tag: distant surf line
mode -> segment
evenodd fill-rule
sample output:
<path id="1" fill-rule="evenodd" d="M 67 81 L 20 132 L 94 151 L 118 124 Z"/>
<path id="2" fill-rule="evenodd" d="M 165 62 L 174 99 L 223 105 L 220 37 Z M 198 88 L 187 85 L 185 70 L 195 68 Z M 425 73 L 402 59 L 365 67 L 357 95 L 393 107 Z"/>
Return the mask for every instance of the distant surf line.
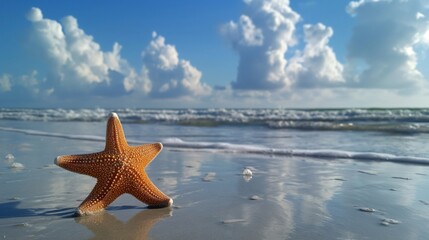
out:
<path id="1" fill-rule="evenodd" d="M 126 123 L 135 123 L 140 124 L 153 123 L 179 125 L 183 126 L 204 127 L 231 126 L 237 127 L 254 126 L 264 126 L 271 129 L 286 129 L 308 131 L 361 131 L 382 132 L 394 134 L 429 134 L 429 108 L 419 109 L 369 109 L 361 108 L 327 109 L 238 109 L 211 108 L 205 109 L 135 109 L 123 108 L 113 110 L 121 115 L 121 122 Z M 17 121 L 71 122 L 99 122 L 104 121 L 113 109 L 100 108 L 90 109 L 64 109 L 60 108 L 46 109 L 38 109 L 0 108 L 0 120 Z"/>

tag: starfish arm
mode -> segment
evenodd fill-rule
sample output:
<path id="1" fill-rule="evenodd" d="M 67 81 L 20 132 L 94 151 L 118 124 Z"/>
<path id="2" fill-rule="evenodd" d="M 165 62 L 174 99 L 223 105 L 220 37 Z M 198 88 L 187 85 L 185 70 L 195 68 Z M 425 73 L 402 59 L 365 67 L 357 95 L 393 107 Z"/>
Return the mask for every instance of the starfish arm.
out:
<path id="1" fill-rule="evenodd" d="M 86 215 L 95 213 L 101 211 L 111 203 L 117 198 L 124 193 L 123 186 L 119 184 L 122 182 L 122 176 L 118 171 L 116 174 L 112 173 L 105 177 L 98 179 L 96 185 L 86 199 L 82 202 L 78 208 L 77 213 L 79 215 Z"/>
<path id="2" fill-rule="evenodd" d="M 160 153 L 163 147 L 164 146 L 160 143 L 150 143 L 152 144 L 147 144 L 136 146 L 134 146 L 130 147 L 131 156 L 133 156 L 129 159 L 132 159 L 133 163 L 140 167 L 139 171 L 144 171 L 145 167 Z"/>
<path id="3" fill-rule="evenodd" d="M 136 172 L 132 172 L 132 177 L 134 180 L 128 187 L 127 192 L 148 205 L 153 208 L 158 208 L 170 206 L 173 204 L 173 200 L 161 191 L 154 185 L 145 172 L 139 174 Z"/>
<path id="4" fill-rule="evenodd" d="M 97 177 L 97 173 L 104 171 L 106 171 L 106 168 L 109 167 L 108 158 L 102 151 L 98 153 L 88 154 L 72 155 L 68 155 L 60 156 L 56 157 L 54 163 L 59 166 L 68 170 L 76 173 L 88 175 L 93 177 Z"/>
<path id="5" fill-rule="evenodd" d="M 117 114 L 115 113 L 111 113 L 108 120 L 106 131 L 106 138 L 105 151 L 108 152 L 123 153 L 128 147 L 128 146 L 122 126 L 122 125 Z"/>

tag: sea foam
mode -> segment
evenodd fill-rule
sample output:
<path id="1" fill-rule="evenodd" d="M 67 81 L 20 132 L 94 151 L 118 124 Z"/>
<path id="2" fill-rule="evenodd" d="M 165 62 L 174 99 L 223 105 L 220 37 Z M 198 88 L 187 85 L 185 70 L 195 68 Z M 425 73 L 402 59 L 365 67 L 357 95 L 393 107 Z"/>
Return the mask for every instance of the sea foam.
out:
<path id="1" fill-rule="evenodd" d="M 380 161 L 412 164 L 425 165 L 429 165 L 429 158 L 409 156 L 400 156 L 386 153 L 368 152 L 358 152 L 327 149 L 288 149 L 272 148 L 258 145 L 240 144 L 224 142 L 199 142 L 185 141 L 179 138 L 165 138 L 160 141 L 165 147 L 174 149 L 207 151 L 212 152 L 227 153 L 258 154 L 272 156 L 287 156 L 306 157 L 326 159 L 338 158 L 341 159 L 350 159 L 372 161 Z M 105 141 L 105 138 L 100 136 L 86 135 L 79 135 L 56 133 L 22 129 L 12 128 L 0 127 L 0 131 L 6 131 L 22 133 L 30 135 L 46 136 L 53 137 L 77 140 L 100 141 Z M 140 144 L 140 141 L 128 140 L 128 143 L 133 144 Z"/>
<path id="2" fill-rule="evenodd" d="M 261 146 L 227 143 L 195 142 L 184 141 L 177 138 L 167 138 L 162 141 L 165 147 L 190 149 L 194 149 L 214 151 L 226 153 L 243 153 L 260 154 L 274 156 L 294 156 L 301 157 L 324 158 L 333 159 L 331 158 L 351 159 L 373 161 L 382 161 L 402 163 L 425 165 L 429 165 L 429 158 L 409 156 L 398 156 L 393 154 L 370 152 L 358 152 L 338 150 L 322 149 L 284 149 L 272 148 Z"/>
<path id="3" fill-rule="evenodd" d="M 429 109 L 221 109 L 107 109 L 101 108 L 89 109 L 16 109 L 0 108 L 0 120 L 41 121 L 80 121 L 84 122 L 105 121 L 110 112 L 117 112 L 122 122 L 133 123 L 157 123 L 198 126 L 232 125 L 237 126 L 262 126 L 277 129 L 318 130 L 341 131 L 371 131 L 408 134 L 429 133 Z"/>

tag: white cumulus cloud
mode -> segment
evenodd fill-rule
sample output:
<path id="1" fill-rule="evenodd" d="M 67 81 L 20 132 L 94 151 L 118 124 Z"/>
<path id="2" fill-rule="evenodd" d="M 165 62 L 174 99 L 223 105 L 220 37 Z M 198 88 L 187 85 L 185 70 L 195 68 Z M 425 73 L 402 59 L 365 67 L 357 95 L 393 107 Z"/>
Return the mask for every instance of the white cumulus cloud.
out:
<path id="1" fill-rule="evenodd" d="M 425 15 L 423 13 L 419 12 L 417 12 L 416 15 L 416 19 L 420 19 L 425 18 Z"/>
<path id="2" fill-rule="evenodd" d="M 328 44 L 333 34 L 333 29 L 320 23 L 313 25 L 305 24 L 303 28 L 305 48 L 295 52 L 294 56 L 289 59 L 285 56 L 290 47 L 295 45 L 299 40 L 296 36 L 297 23 L 302 19 L 289 5 L 289 0 L 245 0 L 246 8 L 238 22 L 230 22 L 222 26 L 221 32 L 239 55 L 239 63 L 236 81 L 231 84 L 235 90 L 268 91 L 283 89 L 287 90 L 293 87 L 301 88 L 326 87 L 343 83 L 343 66 L 337 59 L 333 50 Z"/>
<path id="3" fill-rule="evenodd" d="M 37 70 L 32 70 L 29 74 L 25 74 L 18 76 L 14 76 L 10 74 L 3 74 L 0 78 L 0 97 L 0 102 L 5 103 L 20 102 L 24 103 L 28 103 L 38 99 L 46 97 L 50 95 L 54 92 L 54 89 L 45 87 L 44 86 L 46 79 L 39 76 Z"/>
<path id="4" fill-rule="evenodd" d="M 27 18 L 29 21 L 36 22 L 41 21 L 43 19 L 43 15 L 40 9 L 35 7 L 34 7 L 28 12 L 27 16 Z"/>
<path id="5" fill-rule="evenodd" d="M 251 18 L 245 15 L 241 15 L 238 23 L 231 21 L 227 24 L 223 26 L 221 30 L 224 35 L 232 42 L 234 49 L 239 50 L 240 46 L 261 46 L 263 43 L 263 34 L 261 30 L 254 25 Z"/>
<path id="6" fill-rule="evenodd" d="M 151 88 L 150 95 L 154 97 L 165 97 L 170 98 L 174 97 L 206 95 L 211 93 L 211 88 L 200 81 L 202 74 L 198 69 L 192 66 L 190 62 L 179 58 L 179 55 L 174 45 L 166 44 L 164 37 L 159 35 L 154 32 L 152 35 L 153 38 L 148 47 L 142 52 L 143 64 L 143 71 L 146 81 L 146 88 Z"/>
<path id="7" fill-rule="evenodd" d="M 77 19 L 72 16 L 67 16 L 59 22 L 44 17 L 42 11 L 37 8 L 32 8 L 27 15 L 27 19 L 33 24 L 31 34 L 37 47 L 43 56 L 37 56 L 48 68 L 47 79 L 42 85 L 52 93 L 61 94 L 65 93 L 73 95 L 74 93 L 116 96 L 131 93 L 160 98 L 165 97 L 170 98 L 188 96 L 197 96 L 210 94 L 211 89 L 208 85 L 201 82 L 202 73 L 188 61 L 181 59 L 174 45 L 165 43 L 165 38 L 153 32 L 153 38 L 142 54 L 143 62 L 140 73 L 135 70 L 120 54 L 122 46 L 118 43 L 114 43 L 111 51 L 103 51 L 93 37 L 80 28 Z M 2 80 L 2 89 L 7 89 L 6 80 Z"/>
<path id="8" fill-rule="evenodd" d="M 3 92 L 7 92 L 11 91 L 11 76 L 8 74 L 2 74 L 4 75 L 0 76 L 0 91 Z"/>
<path id="9" fill-rule="evenodd" d="M 60 66 L 66 63 L 66 62 L 69 57 L 69 55 L 66 49 L 66 44 L 65 36 L 63 32 L 62 27 L 60 23 L 56 21 L 48 19 L 44 19 L 41 10 L 38 8 L 33 7 L 29 12 L 26 18 L 33 23 L 33 27 L 32 32 L 33 36 L 38 40 L 42 48 L 53 61 L 55 64 Z"/>
<path id="10" fill-rule="evenodd" d="M 232 84 L 232 88 L 236 90 L 246 90 L 269 91 L 281 89 L 302 88 L 327 88 L 331 87 L 395 89 L 399 92 L 405 92 L 415 90 L 427 85 L 425 77 L 418 69 L 418 55 L 416 50 L 419 45 L 429 45 L 429 22 L 426 18 L 428 8 L 424 4 L 424 0 L 363 0 L 351 1 L 345 10 L 356 20 L 347 50 L 346 62 L 342 63 L 338 60 L 333 48 L 328 44 L 335 30 L 321 23 L 303 25 L 303 40 L 305 44 L 303 49 L 296 49 L 292 57 L 286 57 L 288 49 L 302 39 L 296 37 L 296 30 L 301 18 L 291 7 L 288 0 L 245 0 L 245 10 L 237 22 L 232 21 L 222 26 L 221 33 L 231 44 L 234 51 L 238 53 L 239 59 L 238 70 L 236 79 Z"/>
<path id="11" fill-rule="evenodd" d="M 262 90 L 269 90 L 282 88 L 291 85 L 291 81 L 286 72 L 287 61 L 285 55 L 289 47 L 295 43 L 295 39 L 294 35 L 296 23 L 300 20 L 300 15 L 291 9 L 288 0 L 278 0 L 274 1 L 262 0 L 245 0 L 246 7 L 238 22 L 232 21 L 222 26 L 221 32 L 230 43 L 239 56 L 239 61 L 237 77 L 231 86 L 235 89 Z"/>
<path id="12" fill-rule="evenodd" d="M 333 29 L 320 23 L 313 25 L 308 24 L 304 25 L 304 40 L 306 43 L 304 50 L 302 52 L 298 51 L 295 56 L 291 58 L 290 63 L 287 68 L 289 75 L 291 75 L 296 87 L 310 88 L 312 87 L 329 86 L 344 83 L 343 72 L 343 65 L 338 61 L 332 48 L 328 45 L 329 39 L 333 34 Z"/>
<path id="13" fill-rule="evenodd" d="M 38 47 L 46 54 L 46 59 L 39 59 L 47 62 L 51 76 L 50 84 L 61 91 L 98 91 L 99 94 L 107 94 L 111 91 L 103 92 L 97 89 L 101 85 L 104 90 L 108 90 L 108 86 L 120 87 L 114 91 L 125 93 L 125 90 L 131 91 L 125 87 L 124 79 L 138 76 L 133 75 L 134 71 L 124 59 L 120 55 L 121 46 L 117 43 L 114 44 L 111 52 L 102 51 L 100 45 L 94 41 L 93 37 L 87 34 L 79 27 L 77 19 L 71 16 L 64 17 L 61 23 L 44 17 L 41 10 L 33 7 L 27 15 L 27 19 L 32 22 L 33 28 L 31 34 L 37 41 Z"/>
<path id="14" fill-rule="evenodd" d="M 31 24 L 30 40 L 36 53 L 37 64 L 26 74 L 0 75 L 0 99 L 14 99 L 16 94 L 23 102 L 39 97 L 62 96 L 68 94 L 73 97 L 85 95 L 90 99 L 107 99 L 98 96 L 115 96 L 124 95 L 122 99 L 141 99 L 168 104 L 177 102 L 175 97 L 194 104 L 196 95 L 201 100 L 216 101 L 219 97 L 224 107 L 231 105 L 263 106 L 276 104 L 307 102 L 311 97 L 314 105 L 327 99 L 332 103 L 352 92 L 394 92 L 384 96 L 392 97 L 399 93 L 407 93 L 427 86 L 427 79 L 421 71 L 422 65 L 419 61 L 429 45 L 429 10 L 426 0 L 351 0 L 346 9 L 354 23 L 347 47 L 347 55 L 341 64 L 329 42 L 341 29 L 334 29 L 321 23 L 309 24 L 291 7 L 289 0 L 244 0 L 244 11 L 236 19 L 221 26 L 220 32 L 239 57 L 236 79 L 228 86 L 213 89 L 202 81 L 203 73 L 189 61 L 180 58 L 178 50 L 162 36 L 154 32 L 148 45 L 142 52 L 142 64 L 135 69 L 121 55 L 122 46 L 115 42 L 111 49 L 105 50 L 94 38 L 80 27 L 75 17 L 68 16 L 59 21 L 48 19 L 39 8 L 32 8 L 26 16 Z M 356 100 L 362 94 L 355 94 Z"/>
<path id="15" fill-rule="evenodd" d="M 423 1 L 417 0 L 402 1 L 398 0 L 361 0 L 350 3 L 347 9 L 350 14 L 355 17 L 356 22 L 348 48 L 349 68 L 348 72 L 355 76 L 347 76 L 359 87 L 374 88 L 397 89 L 401 91 L 411 91 L 419 89 L 425 84 L 425 78 L 417 68 L 418 59 L 416 52 L 416 46 L 425 43 L 425 35 L 429 29 L 429 23 L 424 19 L 419 11 L 423 9 Z"/>

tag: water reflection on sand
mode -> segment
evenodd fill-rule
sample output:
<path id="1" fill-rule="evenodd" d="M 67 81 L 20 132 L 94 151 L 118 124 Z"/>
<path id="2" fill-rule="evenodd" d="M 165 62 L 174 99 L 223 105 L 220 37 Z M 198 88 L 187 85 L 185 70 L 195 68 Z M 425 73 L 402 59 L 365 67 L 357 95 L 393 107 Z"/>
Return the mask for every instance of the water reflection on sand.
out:
<path id="1" fill-rule="evenodd" d="M 84 226 L 88 229 L 95 235 L 92 239 L 149 239 L 149 233 L 154 225 L 163 219 L 170 217 L 173 211 L 169 208 L 164 208 L 162 209 L 148 209 L 138 212 L 128 220 L 124 221 L 119 220 L 114 216 L 108 212 L 104 211 L 95 215 L 75 218 L 76 222 Z"/>
<path id="2" fill-rule="evenodd" d="M 13 153 L 17 161 L 22 162 L 26 167 L 18 172 L 7 168 L 7 162 L 1 161 L 0 186 L 2 196 L 0 202 L 0 231 L 7 238 L 20 239 L 29 237 L 43 239 L 81 239 L 90 238 L 117 239 L 124 235 L 128 238 L 148 236 L 155 239 L 358 239 L 422 239 L 429 234 L 429 230 L 424 223 L 428 221 L 429 209 L 423 202 L 429 202 L 429 178 L 425 167 L 375 162 L 370 163 L 347 160 L 298 158 L 294 157 L 275 158 L 251 155 L 214 153 L 193 151 L 189 152 L 165 148 L 159 156 L 147 168 L 148 175 L 161 190 L 175 199 L 174 214 L 169 209 L 147 210 L 145 205 L 129 195 L 120 196 L 104 213 L 87 218 L 71 218 L 71 214 L 92 189 L 96 180 L 90 177 L 72 173 L 51 165 L 56 155 L 100 151 L 104 143 L 61 139 L 50 137 L 30 136 L 17 133 L 2 133 L 5 137 L 1 139 L 0 157 Z M 396 218 L 402 222 L 394 226 L 379 226 L 382 218 Z M 247 182 L 241 175 L 243 167 L 252 166 L 253 176 Z M 92 124 L 81 124 L 77 132 L 94 132 Z M 378 210 L 373 213 L 358 212 L 358 207 L 370 207 Z M 209 181 L 202 180 L 207 173 L 214 173 Z M 363 174 L 366 170 L 378 173 L 374 175 Z M 257 196 L 256 200 L 251 200 L 251 196 Z M 71 132 L 77 129 L 64 129 Z M 47 124 L 44 130 L 49 131 Z"/>

